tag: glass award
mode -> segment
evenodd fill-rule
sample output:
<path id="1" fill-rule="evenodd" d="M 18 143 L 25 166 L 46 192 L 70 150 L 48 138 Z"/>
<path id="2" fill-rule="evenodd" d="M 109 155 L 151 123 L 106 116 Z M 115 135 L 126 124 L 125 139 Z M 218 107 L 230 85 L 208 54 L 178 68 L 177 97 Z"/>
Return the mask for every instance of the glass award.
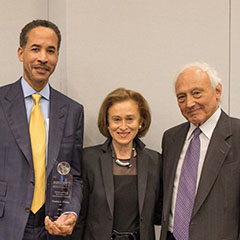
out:
<path id="1" fill-rule="evenodd" d="M 52 220 L 56 220 L 62 213 L 64 206 L 70 203 L 72 192 L 73 181 L 73 177 L 70 173 L 71 167 L 69 163 L 65 161 L 61 161 L 63 162 L 57 162 L 54 166 L 52 174 L 52 178 L 50 190 L 50 199 L 49 212 L 49 216 Z"/>

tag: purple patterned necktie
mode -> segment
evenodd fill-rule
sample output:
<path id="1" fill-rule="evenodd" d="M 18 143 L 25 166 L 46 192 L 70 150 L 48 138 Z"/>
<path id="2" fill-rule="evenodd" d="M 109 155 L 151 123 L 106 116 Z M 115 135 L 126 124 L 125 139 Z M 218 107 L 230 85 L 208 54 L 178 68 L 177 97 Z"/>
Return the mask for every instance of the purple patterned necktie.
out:
<path id="1" fill-rule="evenodd" d="M 199 136 L 201 132 L 200 128 L 196 128 L 193 133 L 193 137 L 191 140 L 185 155 L 184 161 L 182 167 L 179 183 L 176 202 L 175 209 L 174 225 L 173 230 L 173 234 L 176 240 L 189 240 L 189 225 L 192 213 L 194 202 L 196 190 L 197 174 L 198 170 L 198 166 L 200 154 L 200 141 Z"/>

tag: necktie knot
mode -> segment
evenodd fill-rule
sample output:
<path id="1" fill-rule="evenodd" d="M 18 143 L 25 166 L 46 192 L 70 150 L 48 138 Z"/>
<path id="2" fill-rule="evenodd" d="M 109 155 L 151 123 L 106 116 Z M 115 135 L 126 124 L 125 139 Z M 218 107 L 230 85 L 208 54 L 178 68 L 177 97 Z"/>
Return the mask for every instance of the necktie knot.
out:
<path id="1" fill-rule="evenodd" d="M 39 94 L 32 94 L 32 98 L 35 104 L 38 104 L 42 96 Z"/>
<path id="2" fill-rule="evenodd" d="M 196 129 L 195 127 L 195 130 L 193 132 L 193 137 L 196 138 L 200 135 L 202 131 L 201 130 L 198 126 Z"/>

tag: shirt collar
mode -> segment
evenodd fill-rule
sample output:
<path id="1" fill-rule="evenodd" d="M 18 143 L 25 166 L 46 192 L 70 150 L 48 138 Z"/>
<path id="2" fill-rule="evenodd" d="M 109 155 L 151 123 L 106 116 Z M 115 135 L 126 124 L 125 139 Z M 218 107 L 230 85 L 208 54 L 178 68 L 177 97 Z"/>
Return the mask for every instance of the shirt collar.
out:
<path id="1" fill-rule="evenodd" d="M 50 94 L 50 90 L 49 83 L 47 83 L 45 87 L 39 92 L 38 92 L 31 87 L 23 77 L 21 79 L 22 90 L 23 89 L 24 98 L 26 98 L 30 96 L 35 93 L 38 93 L 43 97 L 48 100 L 49 100 Z"/>
<path id="2" fill-rule="evenodd" d="M 219 106 L 218 108 L 212 116 L 205 122 L 199 127 L 204 135 L 209 139 L 211 138 L 213 131 L 216 126 L 217 123 L 220 117 L 221 113 L 221 110 Z M 190 123 L 190 127 L 187 135 L 187 139 L 190 139 L 194 130 L 195 130 L 196 126 L 194 124 Z"/>

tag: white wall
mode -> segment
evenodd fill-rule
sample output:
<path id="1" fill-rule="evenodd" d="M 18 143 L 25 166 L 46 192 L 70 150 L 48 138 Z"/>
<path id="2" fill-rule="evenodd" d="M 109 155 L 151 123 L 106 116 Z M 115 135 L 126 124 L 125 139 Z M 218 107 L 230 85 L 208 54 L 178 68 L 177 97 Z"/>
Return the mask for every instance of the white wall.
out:
<path id="1" fill-rule="evenodd" d="M 21 76 L 22 72 L 22 66 L 19 62 L 17 56 L 17 49 L 19 45 L 19 35 L 21 30 L 24 25 L 33 19 L 38 18 L 48 18 L 48 7 L 47 0 L 24 0 L 18 1 L 10 0 L 8 1 L 0 0 L 1 7 L 0 8 L 0 70 L 0 85 L 6 84 L 12 82 L 16 80 Z"/>
<path id="2" fill-rule="evenodd" d="M 46 18 L 56 23 L 62 31 L 63 38 L 58 66 L 51 79 L 51 84 L 55 87 L 81 103 L 85 106 L 85 146 L 101 143 L 104 139 L 99 133 L 96 125 L 96 121 L 99 107 L 106 94 L 118 87 L 124 87 L 140 91 L 149 102 L 152 112 L 152 123 L 149 133 L 143 140 L 149 147 L 160 150 L 161 137 L 164 130 L 184 120 L 179 112 L 174 94 L 173 84 L 176 73 L 180 66 L 191 61 L 200 60 L 206 61 L 216 68 L 223 80 L 224 92 L 222 103 L 224 110 L 236 116 L 240 116 L 237 104 L 240 98 L 237 90 L 239 86 L 238 77 L 239 73 L 238 60 L 240 49 L 238 44 L 240 39 L 239 16 L 240 5 L 238 0 L 200 0 L 173 0 L 169 1 L 159 0 L 70 0 L 37 0 L 5 1 L 1 0 L 0 18 L 2 23 L 0 27 L 1 36 L 0 41 L 0 58 L 1 74 L 0 81 L 1 85 L 11 82 L 18 78 L 22 72 L 22 65 L 18 62 L 17 55 L 18 39 L 21 28 L 28 22 L 37 18 Z"/>
<path id="3" fill-rule="evenodd" d="M 240 92 L 239 94 L 240 86 L 240 58 L 239 60 L 240 52 L 240 14 L 239 16 L 240 8 L 240 1 L 238 0 L 232 0 L 231 3 L 231 10 L 230 14 L 231 26 L 230 30 L 231 32 L 230 45 L 230 49 L 229 53 L 230 55 L 229 62 L 230 60 L 229 83 L 228 81 L 229 87 L 229 111 L 231 115 L 240 118 Z"/>
<path id="4" fill-rule="evenodd" d="M 229 62 L 229 1 L 223 0 L 203 0 L 199 1 L 181 0 L 164 1 L 154 0 L 125 0 L 85 1 L 74 0 L 65 2 L 66 6 L 66 14 L 67 70 L 68 94 L 84 104 L 86 110 L 85 145 L 92 145 L 103 141 L 96 127 L 96 120 L 99 107 L 106 94 L 118 87 L 124 87 L 140 91 L 150 103 L 153 119 L 150 131 L 144 140 L 149 147 L 160 150 L 160 143 L 163 130 L 183 121 L 176 104 L 173 87 L 173 83 L 176 71 L 183 64 L 197 60 L 204 60 L 217 68 L 223 79 L 224 89 L 223 107 L 228 112 Z"/>

